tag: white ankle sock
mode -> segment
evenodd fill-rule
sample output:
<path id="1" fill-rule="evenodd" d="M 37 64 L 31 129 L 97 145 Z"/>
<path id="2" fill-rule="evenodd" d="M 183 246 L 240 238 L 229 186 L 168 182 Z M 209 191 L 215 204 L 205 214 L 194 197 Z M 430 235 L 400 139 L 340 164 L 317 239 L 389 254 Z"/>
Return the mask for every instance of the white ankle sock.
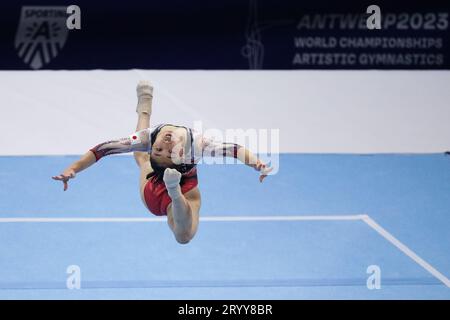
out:
<path id="1" fill-rule="evenodd" d="M 137 92 L 138 102 L 136 110 L 137 113 L 144 113 L 151 114 L 152 108 L 153 88 L 151 84 L 147 81 L 140 81 L 137 86 L 136 90 Z"/>
<path id="2" fill-rule="evenodd" d="M 163 179 L 167 189 L 168 193 L 172 200 L 174 200 L 182 196 L 182 194 L 181 189 L 179 184 L 181 179 L 181 173 L 179 172 L 175 169 L 167 168 L 164 172 L 164 174 Z"/>
<path id="3" fill-rule="evenodd" d="M 179 185 L 173 188 L 167 188 L 167 186 L 166 185 L 167 191 L 171 199 L 174 200 L 180 198 L 182 195 L 181 189 Z"/>

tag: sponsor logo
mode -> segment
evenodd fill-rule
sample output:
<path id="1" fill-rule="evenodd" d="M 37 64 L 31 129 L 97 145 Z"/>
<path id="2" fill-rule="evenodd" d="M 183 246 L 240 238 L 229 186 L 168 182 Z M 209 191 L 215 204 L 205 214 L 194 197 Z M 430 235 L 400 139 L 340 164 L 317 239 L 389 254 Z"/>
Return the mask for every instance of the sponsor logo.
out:
<path id="1" fill-rule="evenodd" d="M 66 42 L 68 34 L 68 29 L 66 26 L 67 12 L 66 14 L 67 7 L 61 6 L 23 6 L 21 12 L 20 19 L 15 40 L 15 47 L 20 58 L 31 68 L 36 70 L 41 68 L 55 58 L 63 48 Z"/>

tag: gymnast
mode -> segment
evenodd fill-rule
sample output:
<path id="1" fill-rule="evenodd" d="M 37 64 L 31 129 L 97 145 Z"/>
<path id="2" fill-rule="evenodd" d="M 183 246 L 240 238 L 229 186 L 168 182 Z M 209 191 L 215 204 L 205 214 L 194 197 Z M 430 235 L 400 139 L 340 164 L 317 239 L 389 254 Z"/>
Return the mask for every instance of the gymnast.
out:
<path id="1" fill-rule="evenodd" d="M 194 236 L 198 228 L 201 198 L 198 186 L 196 165 L 203 156 L 222 157 L 233 157 L 260 172 L 259 179 L 261 183 L 272 169 L 243 146 L 233 143 L 218 142 L 199 133 L 190 128 L 169 124 L 161 124 L 150 127 L 150 120 L 152 110 L 153 88 L 148 81 L 140 81 L 137 86 L 137 93 L 138 101 L 136 110 L 138 117 L 136 132 L 125 138 L 103 142 L 92 148 L 78 160 L 72 163 L 61 175 L 51 177 L 64 183 L 64 191 L 68 190 L 68 180 L 75 178 L 76 174 L 92 165 L 105 156 L 113 154 L 133 152 L 135 160 L 140 170 L 140 193 L 143 203 L 152 214 L 159 216 L 167 216 L 168 224 L 179 244 L 187 244 Z"/>

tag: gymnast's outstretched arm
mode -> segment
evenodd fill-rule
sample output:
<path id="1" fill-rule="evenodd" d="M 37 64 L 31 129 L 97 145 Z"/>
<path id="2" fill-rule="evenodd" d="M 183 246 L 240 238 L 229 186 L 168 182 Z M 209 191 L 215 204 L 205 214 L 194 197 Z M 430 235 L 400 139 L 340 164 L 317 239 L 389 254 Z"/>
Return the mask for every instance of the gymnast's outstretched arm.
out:
<path id="1" fill-rule="evenodd" d="M 67 180 L 74 178 L 77 173 L 89 167 L 105 156 L 122 153 L 135 152 L 137 151 L 142 152 L 146 152 L 150 151 L 150 129 L 147 128 L 134 133 L 127 137 L 115 140 L 106 141 L 97 145 L 92 148 L 79 159 L 67 167 L 62 174 L 52 177 L 55 180 L 59 180 L 64 182 L 64 191 L 68 189 Z"/>
<path id="2" fill-rule="evenodd" d="M 203 156 L 222 157 L 231 157 L 237 159 L 241 162 L 254 169 L 260 172 L 259 179 L 261 183 L 273 169 L 271 168 L 263 162 L 254 154 L 251 151 L 240 145 L 235 143 L 220 142 L 216 142 L 210 139 L 203 139 L 202 144 L 203 152 Z"/>
<path id="3" fill-rule="evenodd" d="M 115 154 L 133 152 L 149 152 L 151 148 L 150 143 L 150 128 L 144 128 L 127 137 L 115 140 L 112 140 L 101 143 L 92 148 L 79 159 L 66 168 L 62 174 L 51 177 L 55 180 L 63 181 L 64 185 L 64 192 L 68 187 L 68 180 L 74 178 L 77 173 L 89 167 L 105 156 Z M 137 114 L 146 114 L 149 118 L 151 114 L 151 103 L 153 95 L 153 88 L 147 81 L 140 81 L 137 87 L 138 104 L 136 110 Z"/>
<path id="4" fill-rule="evenodd" d="M 236 145 L 232 156 L 248 166 L 260 172 L 259 181 L 262 182 L 273 169 L 263 162 L 255 155 L 251 151 L 240 145 Z"/>

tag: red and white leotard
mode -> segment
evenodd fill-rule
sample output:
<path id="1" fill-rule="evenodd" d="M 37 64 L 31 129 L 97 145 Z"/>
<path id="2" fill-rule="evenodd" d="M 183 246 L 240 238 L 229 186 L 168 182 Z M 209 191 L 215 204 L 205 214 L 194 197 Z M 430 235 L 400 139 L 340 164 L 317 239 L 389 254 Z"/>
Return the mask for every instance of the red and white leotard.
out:
<path id="1" fill-rule="evenodd" d="M 184 127 L 186 130 L 187 140 L 189 144 L 183 160 L 184 163 L 197 164 L 203 156 L 218 157 L 237 157 L 237 151 L 240 146 L 233 143 L 218 142 L 213 138 L 208 138 L 192 129 Z M 104 142 L 90 149 L 94 154 L 97 161 L 107 155 L 139 151 L 151 153 L 152 148 L 151 137 L 155 130 L 159 130 L 167 124 L 161 124 L 134 133 L 125 138 Z M 148 179 L 144 189 L 144 199 L 149 210 L 156 215 L 167 215 L 167 206 L 171 203 L 171 199 L 168 194 L 165 185 L 163 181 L 157 181 L 156 177 L 153 176 Z M 196 165 L 190 170 L 184 174 L 180 185 L 183 194 L 198 186 L 197 171 Z"/>

